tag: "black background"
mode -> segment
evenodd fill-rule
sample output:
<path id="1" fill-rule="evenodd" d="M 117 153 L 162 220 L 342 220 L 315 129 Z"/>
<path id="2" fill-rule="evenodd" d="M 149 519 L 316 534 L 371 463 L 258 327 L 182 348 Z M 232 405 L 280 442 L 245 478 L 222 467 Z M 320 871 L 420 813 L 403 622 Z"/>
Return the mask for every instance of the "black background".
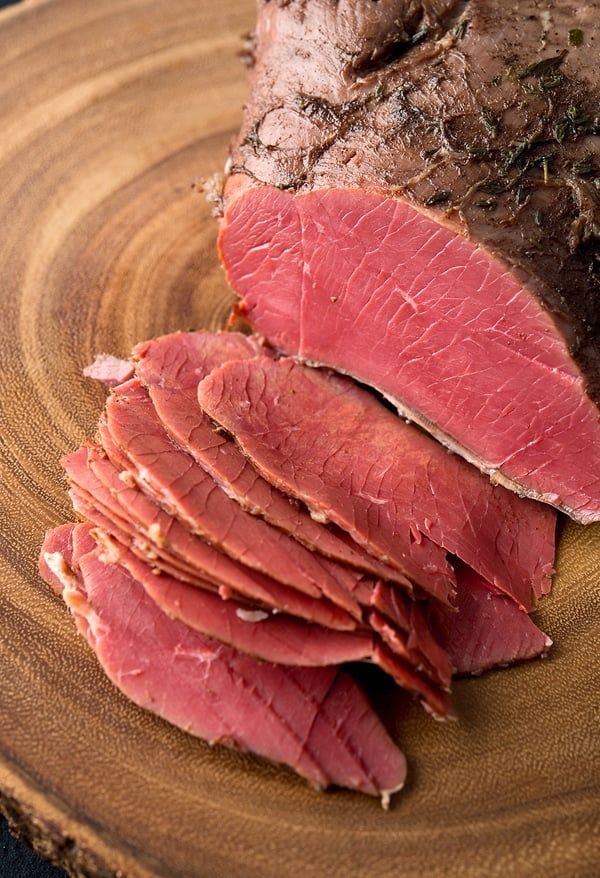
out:
<path id="1" fill-rule="evenodd" d="M 22 843 L 13 838 L 10 834 L 5 820 L 0 818 L 0 878 L 68 878 L 63 870 L 52 867 L 41 861 L 37 855 Z"/>

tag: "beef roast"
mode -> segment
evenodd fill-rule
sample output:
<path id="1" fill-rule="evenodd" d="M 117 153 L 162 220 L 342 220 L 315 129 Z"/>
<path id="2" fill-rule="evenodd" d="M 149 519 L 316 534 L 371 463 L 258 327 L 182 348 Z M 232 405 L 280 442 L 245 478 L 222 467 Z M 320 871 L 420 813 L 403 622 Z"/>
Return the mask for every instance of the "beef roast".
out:
<path id="1" fill-rule="evenodd" d="M 232 434 L 265 477 L 348 530 L 357 541 L 374 549 L 394 563 L 403 564 L 412 546 L 434 543 L 459 557 L 528 611 L 532 605 L 532 591 L 539 596 L 548 590 L 554 555 L 555 512 L 539 503 L 521 499 L 501 486 L 494 487 L 479 472 L 413 426 L 406 424 L 385 408 L 376 398 L 346 377 L 302 366 L 291 359 L 229 362 L 201 381 L 198 391 L 201 408 Z"/>
<path id="2" fill-rule="evenodd" d="M 450 612 L 442 606 L 431 607 L 431 621 L 435 635 L 447 652 L 457 673 L 479 673 L 488 669 L 544 655 L 552 644 L 551 640 L 537 627 L 529 616 L 521 611 L 505 596 L 493 591 L 487 583 L 473 571 L 462 566 L 457 572 L 457 612 Z"/>
<path id="3" fill-rule="evenodd" d="M 335 668 L 284 668 L 273 664 L 259 663 L 201 635 L 179 622 L 167 618 L 126 569 L 103 562 L 99 549 L 72 559 L 79 569 L 79 576 L 73 570 L 63 584 L 63 597 L 76 618 L 83 621 L 82 630 L 108 677 L 130 700 L 211 743 L 219 743 L 290 765 L 317 788 L 336 784 L 381 797 L 386 805 L 390 794 L 403 786 L 406 773 L 406 761 L 377 718 L 360 689 L 346 673 Z M 52 555 L 65 541 L 61 533 L 54 542 L 50 534 L 45 546 Z"/>
<path id="4" fill-rule="evenodd" d="M 289 533 L 310 549 L 384 579 L 399 581 L 408 585 L 399 572 L 381 563 L 351 541 L 344 532 L 336 533 L 311 518 L 301 505 L 293 502 L 261 477 L 241 453 L 232 440 L 214 427 L 211 421 L 204 416 L 197 403 L 197 385 L 212 369 L 232 359 L 249 359 L 264 351 L 257 341 L 237 333 L 188 332 L 170 334 L 138 345 L 133 352 L 138 377 L 146 388 L 161 422 L 167 431 L 214 479 L 222 488 L 248 511 L 260 515 L 270 523 Z"/>
<path id="5" fill-rule="evenodd" d="M 538 4 L 535 0 L 434 0 L 416 3 L 391 0 L 293 0 L 283 3 L 260 0 L 250 97 L 230 162 L 219 248 L 231 283 L 242 298 L 239 311 L 278 349 L 353 375 L 383 392 L 400 410 L 501 483 L 559 507 L 583 523 L 600 519 L 600 335 L 600 165 L 597 160 L 600 94 L 595 46 L 600 42 L 599 2 Z"/>

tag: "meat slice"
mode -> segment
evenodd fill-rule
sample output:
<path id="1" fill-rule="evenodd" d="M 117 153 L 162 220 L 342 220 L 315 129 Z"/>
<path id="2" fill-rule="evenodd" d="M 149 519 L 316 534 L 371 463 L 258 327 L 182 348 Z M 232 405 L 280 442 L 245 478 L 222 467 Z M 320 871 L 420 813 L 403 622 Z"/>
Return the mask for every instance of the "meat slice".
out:
<path id="1" fill-rule="evenodd" d="M 166 335 L 137 346 L 133 353 L 137 375 L 147 390 L 163 426 L 181 447 L 188 451 L 225 491 L 248 511 L 261 516 L 270 523 L 287 532 L 310 549 L 375 576 L 409 585 L 397 570 L 383 564 L 349 539 L 344 532 L 336 533 L 311 518 L 307 511 L 275 488 L 260 476 L 230 438 L 218 431 L 200 409 L 197 400 L 197 384 L 213 369 L 232 359 L 249 359 L 265 352 L 258 342 L 237 333 L 188 332 Z"/>
<path id="2" fill-rule="evenodd" d="M 228 559 L 210 546 L 204 556 L 208 573 L 201 567 L 197 569 L 192 584 L 205 588 L 216 582 L 222 597 L 229 597 L 233 593 L 264 606 L 300 617 L 334 629 L 351 630 L 356 627 L 356 621 L 344 611 L 324 599 L 306 595 L 242 565 L 227 564 Z M 83 450 L 64 459 L 65 468 L 74 488 L 71 493 L 76 510 L 117 539 L 121 545 L 134 549 L 135 534 L 119 513 L 114 514 L 114 502 L 103 485 L 94 475 L 87 464 L 87 453 Z M 178 576 L 183 575 L 176 564 L 165 564 L 156 558 L 156 566 Z M 152 536 L 148 532 L 148 539 L 152 541 Z"/>
<path id="3" fill-rule="evenodd" d="M 167 615 L 180 620 L 191 628 L 263 660 L 298 666 L 319 666 L 357 661 L 369 661 L 380 665 L 380 639 L 367 631 L 332 631 L 313 624 L 307 624 L 282 615 L 271 616 L 263 612 L 249 611 L 230 601 L 224 602 L 218 597 L 185 584 L 172 577 L 155 577 L 146 564 L 127 551 L 119 551 L 111 560 L 126 568 Z M 406 638 L 387 622 L 380 626 L 372 624 L 373 629 L 402 663 L 404 669 L 399 674 L 395 665 L 385 665 L 383 669 L 392 674 L 399 685 L 418 695 L 430 710 L 442 717 L 448 712 L 449 704 L 445 695 L 439 695 L 439 687 L 449 691 L 450 678 L 441 681 L 436 672 L 425 671 L 434 683 L 423 681 L 421 656 L 406 647 Z"/>
<path id="4" fill-rule="evenodd" d="M 431 607 L 430 621 L 436 638 L 448 654 L 456 672 L 477 674 L 494 667 L 503 666 L 544 655 L 553 642 L 535 625 L 531 618 L 503 595 L 493 591 L 487 583 L 473 571 L 461 565 L 457 573 L 457 612 L 449 612 L 441 606 Z"/>
<path id="5" fill-rule="evenodd" d="M 106 674 L 124 694 L 138 704 L 197 736 L 289 765 L 317 788 L 337 784 L 381 797 L 386 805 L 390 794 L 402 787 L 406 773 L 406 761 L 377 718 L 362 692 L 347 674 L 334 668 L 287 668 L 257 662 L 207 638 L 164 614 L 124 568 L 102 562 L 98 549 L 78 559 L 81 579 L 77 587 L 67 583 L 62 595 L 75 616 L 86 621 L 82 629 Z"/>
<path id="6" fill-rule="evenodd" d="M 381 390 L 398 409 L 504 485 L 558 507 L 584 523 L 600 519 L 600 196 L 597 155 L 600 85 L 594 48 L 600 39 L 599 3 L 555 3 L 540 11 L 538 0 L 376 4 L 368 0 L 260 2 L 250 97 L 229 164 L 219 248 L 230 281 L 241 298 L 239 312 L 277 348 L 311 362 L 329 365 Z M 581 49 L 568 42 L 573 28 L 583 35 Z"/>
<path id="7" fill-rule="evenodd" d="M 548 591 L 554 556 L 555 513 L 547 507 L 518 497 L 500 486 L 493 487 L 481 474 L 419 430 L 401 421 L 374 397 L 347 378 L 322 370 L 310 369 L 290 359 L 273 360 L 262 358 L 249 362 L 231 362 L 212 372 L 198 387 L 200 405 L 207 414 L 229 431 L 264 476 L 348 530 L 357 541 L 367 545 L 399 566 L 416 557 L 412 548 L 437 545 L 456 555 L 527 610 L 532 607 L 532 589 L 538 596 Z M 415 580 L 439 596 L 422 577 Z"/>
<path id="8" fill-rule="evenodd" d="M 108 400 L 106 410 L 108 428 L 115 443 L 135 467 L 140 484 L 150 490 L 154 497 L 195 532 L 232 557 L 282 583 L 314 597 L 323 595 L 360 619 L 360 607 L 352 592 L 361 585 L 361 574 L 311 552 L 284 533 L 245 511 L 219 488 L 210 476 L 184 451 L 174 443 L 165 432 L 146 392 L 136 379 L 115 389 Z"/>

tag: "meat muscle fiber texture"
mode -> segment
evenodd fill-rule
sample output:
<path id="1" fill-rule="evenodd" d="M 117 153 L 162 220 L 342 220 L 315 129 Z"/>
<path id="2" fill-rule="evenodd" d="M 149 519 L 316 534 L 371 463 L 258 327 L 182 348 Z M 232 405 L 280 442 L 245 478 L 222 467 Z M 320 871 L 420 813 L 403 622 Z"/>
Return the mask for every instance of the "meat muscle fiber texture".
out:
<path id="1" fill-rule="evenodd" d="M 98 548 L 72 561 L 79 569 L 76 583 L 67 579 L 62 595 L 75 616 L 85 621 L 82 630 L 109 678 L 133 701 L 205 740 L 256 753 L 272 760 L 287 764 L 318 788 L 336 784 L 388 799 L 390 794 L 403 786 L 406 773 L 406 760 L 389 737 L 359 688 L 346 673 L 334 668 L 288 668 L 261 663 L 206 638 L 164 615 L 125 569 L 102 562 Z M 58 547 L 65 541 L 62 534 L 57 542 Z M 46 547 L 53 549 L 51 536 Z"/>
<path id="2" fill-rule="evenodd" d="M 308 513 L 262 478 L 240 452 L 232 440 L 215 429 L 211 421 L 202 413 L 197 403 L 197 383 L 215 368 L 230 360 L 254 358 L 265 351 L 257 341 L 237 333 L 190 332 L 169 334 L 136 346 L 133 353 L 137 376 L 146 388 L 164 428 L 215 480 L 223 489 L 247 510 L 260 515 L 313 550 L 381 578 L 405 582 L 397 571 L 379 562 L 341 533 L 337 534 L 312 519 Z"/>
<path id="3" fill-rule="evenodd" d="M 600 193 L 588 158 L 597 152 L 600 85 L 594 47 L 600 40 L 600 3 L 553 3 L 541 14 L 537 0 L 483 0 L 411 3 L 353 0 L 274 3 L 260 0 L 250 90 L 240 135 L 232 150 L 219 247 L 230 281 L 242 299 L 239 309 L 256 329 L 282 351 L 347 372 L 380 390 L 406 415 L 505 485 L 557 506 L 584 523 L 600 519 L 600 259 Z M 584 47 L 571 46 L 568 33 L 575 27 L 583 33 Z"/>
<path id="4" fill-rule="evenodd" d="M 406 424 L 350 379 L 326 371 L 308 368 L 290 359 L 261 358 L 250 362 L 240 361 L 225 364 L 201 382 L 198 389 L 200 405 L 206 413 L 231 433 L 261 472 L 269 480 L 349 530 L 355 539 L 400 564 L 405 559 L 397 550 L 410 551 L 411 540 L 428 540 L 456 555 L 494 585 L 511 596 L 525 611 L 532 608 L 532 594 L 541 595 L 549 589 L 554 557 L 555 512 L 533 501 L 521 499 L 501 486 L 494 486 L 479 472 L 412 425 Z"/>

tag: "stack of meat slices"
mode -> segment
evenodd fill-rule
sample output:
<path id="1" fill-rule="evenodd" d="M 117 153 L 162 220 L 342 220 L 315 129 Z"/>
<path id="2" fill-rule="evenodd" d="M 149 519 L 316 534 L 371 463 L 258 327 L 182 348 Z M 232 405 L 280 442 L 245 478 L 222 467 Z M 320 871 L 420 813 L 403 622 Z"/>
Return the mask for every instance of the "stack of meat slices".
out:
<path id="1" fill-rule="evenodd" d="M 385 804 L 405 780 L 406 762 L 343 664 L 371 661 L 439 719 L 452 715 L 449 693 L 452 673 L 481 671 L 543 654 L 551 643 L 528 616 L 536 600 L 549 590 L 554 560 L 555 512 L 492 484 L 474 468 L 392 413 L 375 397 L 345 377 L 275 356 L 256 339 L 235 333 L 192 332 L 167 335 L 136 347 L 129 364 L 103 356 L 88 373 L 112 386 L 96 438 L 63 460 L 74 508 L 85 523 L 61 526 L 47 535 L 40 562 L 41 575 L 60 592 L 109 677 L 129 698 L 198 736 L 255 752 L 290 766 L 319 788 L 335 783 L 382 797 Z"/>

